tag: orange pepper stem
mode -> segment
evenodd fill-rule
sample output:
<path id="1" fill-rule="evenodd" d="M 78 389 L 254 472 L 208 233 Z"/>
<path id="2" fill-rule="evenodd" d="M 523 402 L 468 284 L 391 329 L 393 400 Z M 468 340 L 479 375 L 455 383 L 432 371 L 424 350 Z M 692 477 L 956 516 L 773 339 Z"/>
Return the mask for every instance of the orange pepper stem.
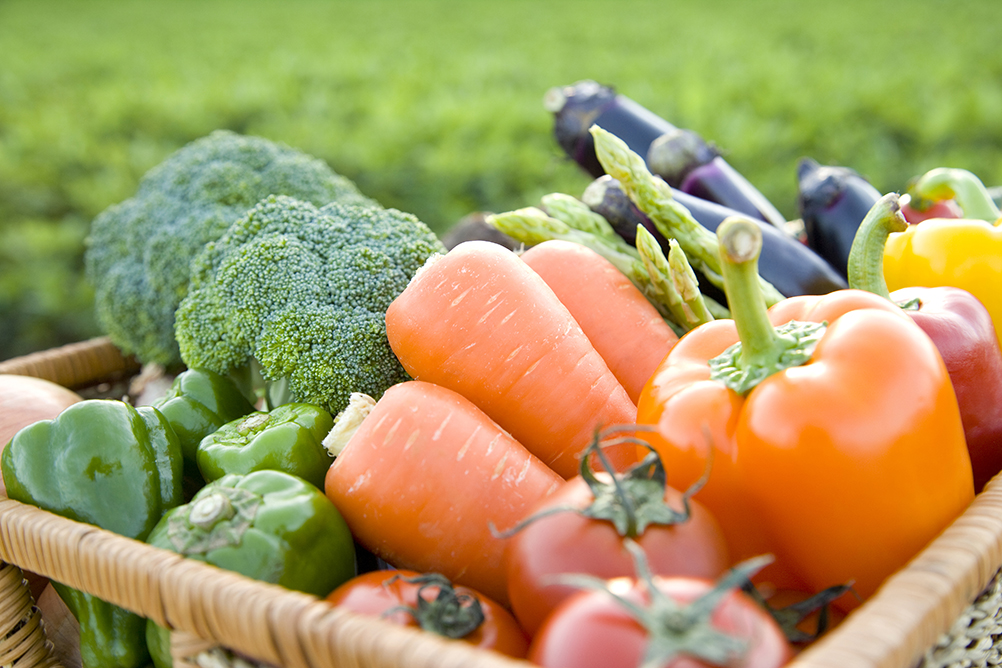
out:
<path id="1" fill-rule="evenodd" d="M 761 233 L 757 225 L 748 220 L 734 217 L 723 221 L 718 229 L 723 273 L 728 301 L 742 344 L 741 363 L 747 367 L 773 363 L 782 351 L 779 338 L 768 317 L 766 305 L 758 281 L 758 260 L 762 244 Z"/>
<path id="2" fill-rule="evenodd" d="M 854 238 L 848 259 L 848 280 L 850 287 L 867 291 L 890 300 L 890 295 L 883 271 L 883 262 L 884 248 L 891 233 L 902 232 L 908 228 L 908 224 L 901 212 L 899 198 L 896 193 L 889 193 L 878 200 L 863 219 Z"/>
<path id="3" fill-rule="evenodd" d="M 740 217 L 731 217 L 724 220 L 717 229 L 722 270 L 729 307 L 741 341 L 709 361 L 712 379 L 719 380 L 739 394 L 745 394 L 770 375 L 787 368 L 801 365 L 810 360 L 814 348 L 826 329 L 826 324 L 792 321 L 776 328 L 771 324 L 764 296 L 759 283 L 758 260 L 762 245 L 762 236 L 758 224 Z"/>

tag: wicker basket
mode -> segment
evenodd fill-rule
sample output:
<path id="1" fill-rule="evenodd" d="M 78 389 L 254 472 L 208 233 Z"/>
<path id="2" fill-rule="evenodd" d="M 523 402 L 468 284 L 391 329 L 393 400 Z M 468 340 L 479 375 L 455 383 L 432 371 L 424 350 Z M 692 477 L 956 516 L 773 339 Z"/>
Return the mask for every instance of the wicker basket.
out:
<path id="1" fill-rule="evenodd" d="M 379 668 L 458 666 L 501 668 L 528 665 L 419 631 L 336 609 L 315 598 L 243 577 L 83 524 L 0 497 L 0 560 L 8 565 L 0 569 L 0 666 L 27 667 L 57 665 L 19 567 L 86 591 L 174 629 L 172 647 L 176 666 L 195 665 L 196 657 L 215 652 L 217 658 L 230 656 L 224 648 L 233 648 L 249 660 L 287 668 L 351 666 Z M 1002 611 L 1002 586 L 997 576 L 1002 559 L 1002 477 L 994 479 L 957 521 L 834 630 L 797 657 L 790 668 L 822 666 L 842 668 L 867 667 L 896 668 L 999 665 L 1002 661 Z M 135 361 L 125 358 L 104 338 L 0 363 L 0 372 L 39 376 L 74 388 L 136 370 Z"/>

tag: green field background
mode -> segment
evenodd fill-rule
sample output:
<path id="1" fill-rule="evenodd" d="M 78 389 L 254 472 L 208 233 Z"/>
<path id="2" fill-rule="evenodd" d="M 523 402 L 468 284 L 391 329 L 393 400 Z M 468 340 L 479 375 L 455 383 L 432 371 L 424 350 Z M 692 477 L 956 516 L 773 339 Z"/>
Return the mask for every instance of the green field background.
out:
<path id="1" fill-rule="evenodd" d="M 472 210 L 500 211 L 535 204 L 547 192 L 579 193 L 590 180 L 561 154 L 552 137 L 552 119 L 541 105 L 547 88 L 589 78 L 608 84 L 674 123 L 709 138 L 788 218 L 797 218 L 795 168 L 800 156 L 855 168 L 883 191 L 902 190 L 909 179 L 936 165 L 974 170 L 988 185 L 1002 184 L 1002 24 L 997 0 L 888 2 L 851 0 L 833 3 L 706 0 L 685 2 L 382 0 L 349 2 L 312 0 L 94 1 L 0 0 L 0 359 L 96 335 L 89 289 L 82 276 L 82 249 L 91 219 L 104 208 L 131 195 L 144 172 L 182 145 L 219 127 L 264 136 L 318 155 L 382 204 L 413 212 L 440 233 Z"/>

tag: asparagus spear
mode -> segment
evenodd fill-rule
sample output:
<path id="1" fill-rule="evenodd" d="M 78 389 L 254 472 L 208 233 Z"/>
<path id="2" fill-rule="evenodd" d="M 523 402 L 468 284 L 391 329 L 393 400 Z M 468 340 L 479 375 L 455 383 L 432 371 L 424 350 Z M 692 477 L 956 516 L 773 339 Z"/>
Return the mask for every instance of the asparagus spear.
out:
<path id="1" fill-rule="evenodd" d="M 713 233 L 696 221 L 689 211 L 675 200 L 670 187 L 664 180 L 651 174 L 642 158 L 616 136 L 593 124 L 590 131 L 594 139 L 596 155 L 607 173 L 622 184 L 630 198 L 652 221 L 660 232 L 667 238 L 676 239 L 688 257 L 690 264 L 706 276 L 708 280 L 719 288 L 723 289 L 718 241 Z M 774 286 L 760 278 L 767 306 L 781 301 L 784 297 Z"/>

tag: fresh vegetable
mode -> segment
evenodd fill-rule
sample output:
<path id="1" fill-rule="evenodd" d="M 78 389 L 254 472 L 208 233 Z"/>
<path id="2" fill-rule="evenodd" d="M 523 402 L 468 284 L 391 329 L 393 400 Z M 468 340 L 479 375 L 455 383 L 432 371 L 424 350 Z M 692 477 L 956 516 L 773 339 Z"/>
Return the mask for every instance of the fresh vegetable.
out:
<path id="1" fill-rule="evenodd" d="M 971 467 L 956 399 L 945 366 L 932 341 L 900 308 L 881 297 L 859 290 L 838 291 L 829 295 L 790 298 L 766 311 L 755 269 L 761 243 L 756 224 L 733 218 L 719 228 L 728 295 L 735 319 L 711 322 L 683 338 L 666 358 L 641 396 L 637 422 L 657 427 L 657 431 L 640 433 L 661 455 L 677 486 L 686 487 L 712 466 L 706 486 L 695 495 L 718 519 L 735 559 L 768 552 L 777 556 L 771 576 L 778 587 L 817 591 L 851 581 L 862 600 L 960 514 L 974 497 Z M 844 596 L 838 603 L 851 607 L 856 599 Z"/>
<path id="2" fill-rule="evenodd" d="M 75 392 L 56 383 L 40 378 L 10 374 L 0 374 L 0 453 L 17 432 L 39 420 L 52 419 L 68 407 L 82 400 L 82 397 Z M 2 478 L 0 478 L 0 496 L 6 496 L 6 490 Z"/>
<path id="3" fill-rule="evenodd" d="M 0 374 L 0 455 L 6 445 L 17 432 L 31 424 L 40 420 L 54 418 L 66 408 L 83 399 L 77 393 L 58 384 L 44 379 L 14 374 Z M 22 571 L 34 598 L 37 602 L 48 583 L 48 579 L 34 572 Z M 6 487 L 0 474 L 0 497 L 6 497 Z"/>
<path id="4" fill-rule="evenodd" d="M 658 312 L 622 272 L 598 254 L 583 246 L 569 242 L 554 240 L 534 246 L 521 255 L 521 259 L 544 280 L 571 314 L 635 403 L 645 383 L 678 338 Z"/>
<path id="5" fill-rule="evenodd" d="M 768 559 L 762 558 L 743 563 L 717 581 L 683 576 L 661 577 L 652 574 L 641 549 L 627 542 L 634 554 L 636 576 L 607 580 L 578 576 L 564 578 L 595 589 L 578 593 L 566 600 L 553 611 L 530 645 L 529 660 L 543 668 L 702 668 L 713 666 L 780 668 L 792 658 L 792 651 L 782 632 L 768 612 L 738 589 Z"/>
<path id="6" fill-rule="evenodd" d="M 488 218 L 490 224 L 528 245 L 538 245 L 548 241 L 563 241 L 577 244 L 593 251 L 606 260 L 627 277 L 678 335 L 699 324 L 709 311 L 712 300 L 708 300 L 699 289 L 698 281 L 686 258 L 675 265 L 683 271 L 672 271 L 672 266 L 656 241 L 651 240 L 645 230 L 637 229 L 636 248 L 617 236 L 605 220 L 589 211 L 593 219 L 586 226 L 581 218 L 565 216 L 559 220 L 538 207 L 526 207 L 516 210 L 493 215 Z M 726 309 L 714 303 L 716 312 L 720 315 L 726 314 Z M 607 230 L 595 229 L 599 219 Z"/>
<path id="7" fill-rule="evenodd" d="M 464 243 L 426 265 L 386 311 L 386 329 L 391 347 L 411 377 L 449 388 L 472 402 L 554 471 L 567 478 L 576 474 L 579 454 L 585 449 L 596 426 L 634 422 L 636 406 L 564 305 L 543 280 L 512 252 L 490 243 L 474 241 Z M 635 452 L 625 447 L 609 454 L 618 466 L 636 462 Z"/>
<path id="8" fill-rule="evenodd" d="M 881 196 L 880 192 L 854 170 L 838 166 L 823 166 L 808 157 L 799 162 L 797 171 L 798 185 L 798 203 L 807 238 L 807 244 L 843 276 L 847 276 L 847 264 L 854 237 L 863 219 Z"/>
<path id="9" fill-rule="evenodd" d="M 409 381 L 390 388 L 366 413 L 364 398 L 359 396 L 340 417 L 326 444 L 336 457 L 326 477 L 326 493 L 343 514 L 358 543 L 397 568 L 440 573 L 454 583 L 473 588 L 506 606 L 507 600 L 503 558 L 506 540 L 492 535 L 491 526 L 512 526 L 524 517 L 529 507 L 556 489 L 562 479 L 465 398 L 451 390 L 422 381 Z"/>
<path id="10" fill-rule="evenodd" d="M 965 218 L 978 219 L 995 224 L 1002 215 L 990 192 L 974 174 L 966 170 L 953 168 L 936 168 L 927 172 L 914 181 L 908 189 L 909 196 L 916 201 L 925 202 L 935 202 L 951 200 L 959 207 Z"/>
<path id="11" fill-rule="evenodd" d="M 1002 361 L 1002 352 L 991 317 L 982 303 L 968 291 L 948 286 L 902 288 L 889 294 L 883 271 L 884 248 L 889 235 L 907 230 L 908 224 L 900 212 L 898 195 L 892 193 L 882 198 L 870 211 L 860 227 L 849 258 L 850 283 L 855 287 L 873 292 L 898 304 L 932 339 L 944 361 L 957 398 L 973 470 L 975 490 L 980 491 L 987 482 L 1002 469 Z"/>
<path id="12" fill-rule="evenodd" d="M 423 574 L 409 570 L 373 571 L 359 575 L 335 589 L 326 600 L 340 608 L 363 614 L 375 615 L 399 624 L 418 627 L 444 637 L 463 640 L 479 648 L 491 650 L 516 658 L 524 658 L 528 648 L 528 639 L 511 613 L 498 603 L 473 590 L 461 587 L 456 589 L 449 580 L 439 574 Z"/>
<path id="13" fill-rule="evenodd" d="M 564 573 L 583 573 L 606 579 L 634 574 L 633 557 L 623 542 L 633 540 L 650 556 L 652 570 L 659 575 L 679 575 L 715 578 L 729 566 L 727 546 L 715 519 L 703 506 L 689 499 L 699 484 L 684 493 L 668 486 L 665 469 L 654 452 L 623 474 L 609 469 L 593 471 L 588 458 L 582 460 L 580 473 L 534 506 L 524 521 L 514 527 L 504 527 L 511 536 L 506 555 L 509 600 L 516 617 L 530 636 L 535 634 L 551 611 L 577 590 L 572 586 L 552 581 Z M 636 428 L 631 425 L 608 428 L 596 436 L 588 451 L 600 454 L 602 446 L 622 437 L 622 431 Z"/>
<path id="14" fill-rule="evenodd" d="M 646 153 L 646 162 L 653 173 L 661 177 L 670 185 L 687 194 L 730 208 L 750 218 L 764 221 L 781 230 L 785 229 L 786 219 L 766 197 L 723 158 L 717 149 L 691 130 L 676 129 L 657 138 L 649 147 Z"/>
<path id="15" fill-rule="evenodd" d="M 640 156 L 631 150 L 622 140 L 595 124 L 590 130 L 594 138 L 596 153 L 607 173 L 618 181 L 631 199 L 651 220 L 659 232 L 667 239 L 675 239 L 686 253 L 694 269 L 698 270 L 714 285 L 722 289 L 723 283 L 717 239 L 713 232 L 701 225 L 688 210 L 674 198 L 671 188 L 662 180 L 649 172 Z M 765 280 L 760 278 L 761 288 L 768 305 L 783 300 L 783 295 Z"/>
<path id="16" fill-rule="evenodd" d="M 592 81 L 582 81 L 570 86 L 552 88 L 547 94 L 543 105 L 554 114 L 554 132 L 559 145 L 594 178 L 606 174 L 606 167 L 598 157 L 589 127 L 599 125 L 622 139 L 632 151 L 644 157 L 652 172 L 661 176 L 669 185 L 700 198 L 716 202 L 779 227 L 783 226 L 785 219 L 759 191 L 722 158 L 717 150 L 691 130 L 682 130 L 611 88 Z"/>
<path id="17" fill-rule="evenodd" d="M 768 223 L 761 227 L 763 243 L 760 271 L 763 278 L 774 286 L 783 295 L 787 297 L 808 294 L 824 294 L 847 287 L 844 279 L 829 264 L 813 251 Z M 637 226 L 641 225 L 657 239 L 665 250 L 670 243 L 649 218 L 629 199 L 618 180 L 606 175 L 589 184 L 582 195 L 582 200 L 605 217 L 621 236 L 630 243 L 634 242 Z M 738 214 L 733 210 L 673 189 L 671 194 L 675 201 L 683 207 L 704 227 L 714 233 L 722 221 Z M 706 295 L 722 303 L 726 303 L 726 297 L 721 290 L 700 277 L 700 288 Z"/>
<path id="18" fill-rule="evenodd" d="M 295 475 L 323 490 L 325 476 L 332 460 L 322 443 L 333 426 L 333 419 L 330 413 L 322 407 L 304 403 L 293 403 L 279 406 L 267 412 L 256 411 L 223 425 L 217 430 L 203 439 L 198 446 L 197 457 L 198 468 L 206 481 L 213 481 L 229 474 L 247 474 L 259 470 L 272 469 Z"/>
<path id="19" fill-rule="evenodd" d="M 920 197 L 935 198 L 952 197 L 961 205 L 965 215 L 962 219 L 928 219 L 888 238 L 884 253 L 884 274 L 889 291 L 915 286 L 951 286 L 966 290 L 979 299 L 991 315 L 997 335 L 1002 342 L 1002 291 L 999 280 L 1002 270 L 1002 227 L 999 223 L 998 211 L 983 185 L 972 173 L 961 170 L 935 171 L 930 178 L 918 181 L 912 189 Z"/>
<path id="20" fill-rule="evenodd" d="M 188 486 L 196 489 L 205 483 L 198 469 L 196 454 L 200 441 L 226 423 L 253 412 L 254 408 L 232 380 L 209 370 L 190 368 L 180 373 L 165 394 L 153 404 L 167 419 L 180 442 L 185 467 L 185 476 Z"/>
<path id="21" fill-rule="evenodd" d="M 151 545 L 252 578 L 323 598 L 356 574 L 354 544 L 350 533 L 339 511 L 316 487 L 296 476 L 273 470 L 262 470 L 243 475 L 228 475 L 208 484 L 188 503 L 171 510 L 160 520 L 146 540 Z M 152 654 L 157 668 L 170 667 L 169 630 L 150 620 L 146 635 L 152 638 L 151 648 L 160 648 Z"/>
<path id="22" fill-rule="evenodd" d="M 378 397 L 388 386 L 408 378 L 386 341 L 385 310 L 431 254 L 445 251 L 435 234 L 412 215 L 394 210 L 333 203 L 319 210 L 311 204 L 288 197 L 270 197 L 259 203 L 193 260 L 190 288 L 176 314 L 176 333 L 183 360 L 190 367 L 209 369 L 224 375 L 254 368 L 263 378 L 269 407 L 292 402 L 316 404 L 335 414 L 346 406 L 350 392 L 359 391 Z"/>
<path id="23" fill-rule="evenodd" d="M 677 129 L 674 125 L 627 97 L 616 93 L 612 88 L 590 80 L 582 80 L 570 86 L 554 87 L 547 91 L 544 100 L 545 109 L 554 114 L 554 136 L 564 152 L 595 178 L 605 173 L 603 166 L 596 157 L 593 140 L 587 129 L 593 124 L 598 123 L 624 140 L 636 152 L 646 156 L 647 149 L 656 138 Z"/>
<path id="24" fill-rule="evenodd" d="M 206 243 L 218 239 L 232 223 L 267 195 L 288 195 L 320 206 L 334 201 L 375 207 L 349 180 L 333 172 L 324 162 L 276 142 L 218 130 L 181 148 L 144 176 L 134 196 L 105 210 L 92 223 L 85 256 L 86 276 L 94 287 L 97 322 L 123 352 L 134 353 L 142 361 L 177 368 L 182 360 L 174 336 L 174 313 L 188 288 L 190 261 Z"/>
<path id="25" fill-rule="evenodd" d="M 964 214 L 954 199 L 935 200 L 935 201 L 914 199 L 906 192 L 900 199 L 901 212 L 909 224 L 915 224 L 931 218 L 963 218 Z"/>
<path id="26" fill-rule="evenodd" d="M 139 541 L 146 538 L 164 513 L 181 502 L 181 447 L 167 420 L 153 407 L 136 408 L 117 400 L 86 400 L 71 405 L 52 420 L 41 420 L 19 431 L 4 450 L 0 462 L 9 497 L 76 521 L 85 522 Z M 135 614 L 59 583 L 52 583 L 80 624 L 80 651 L 85 668 L 140 667 L 150 659 L 145 644 L 145 620 Z"/>

